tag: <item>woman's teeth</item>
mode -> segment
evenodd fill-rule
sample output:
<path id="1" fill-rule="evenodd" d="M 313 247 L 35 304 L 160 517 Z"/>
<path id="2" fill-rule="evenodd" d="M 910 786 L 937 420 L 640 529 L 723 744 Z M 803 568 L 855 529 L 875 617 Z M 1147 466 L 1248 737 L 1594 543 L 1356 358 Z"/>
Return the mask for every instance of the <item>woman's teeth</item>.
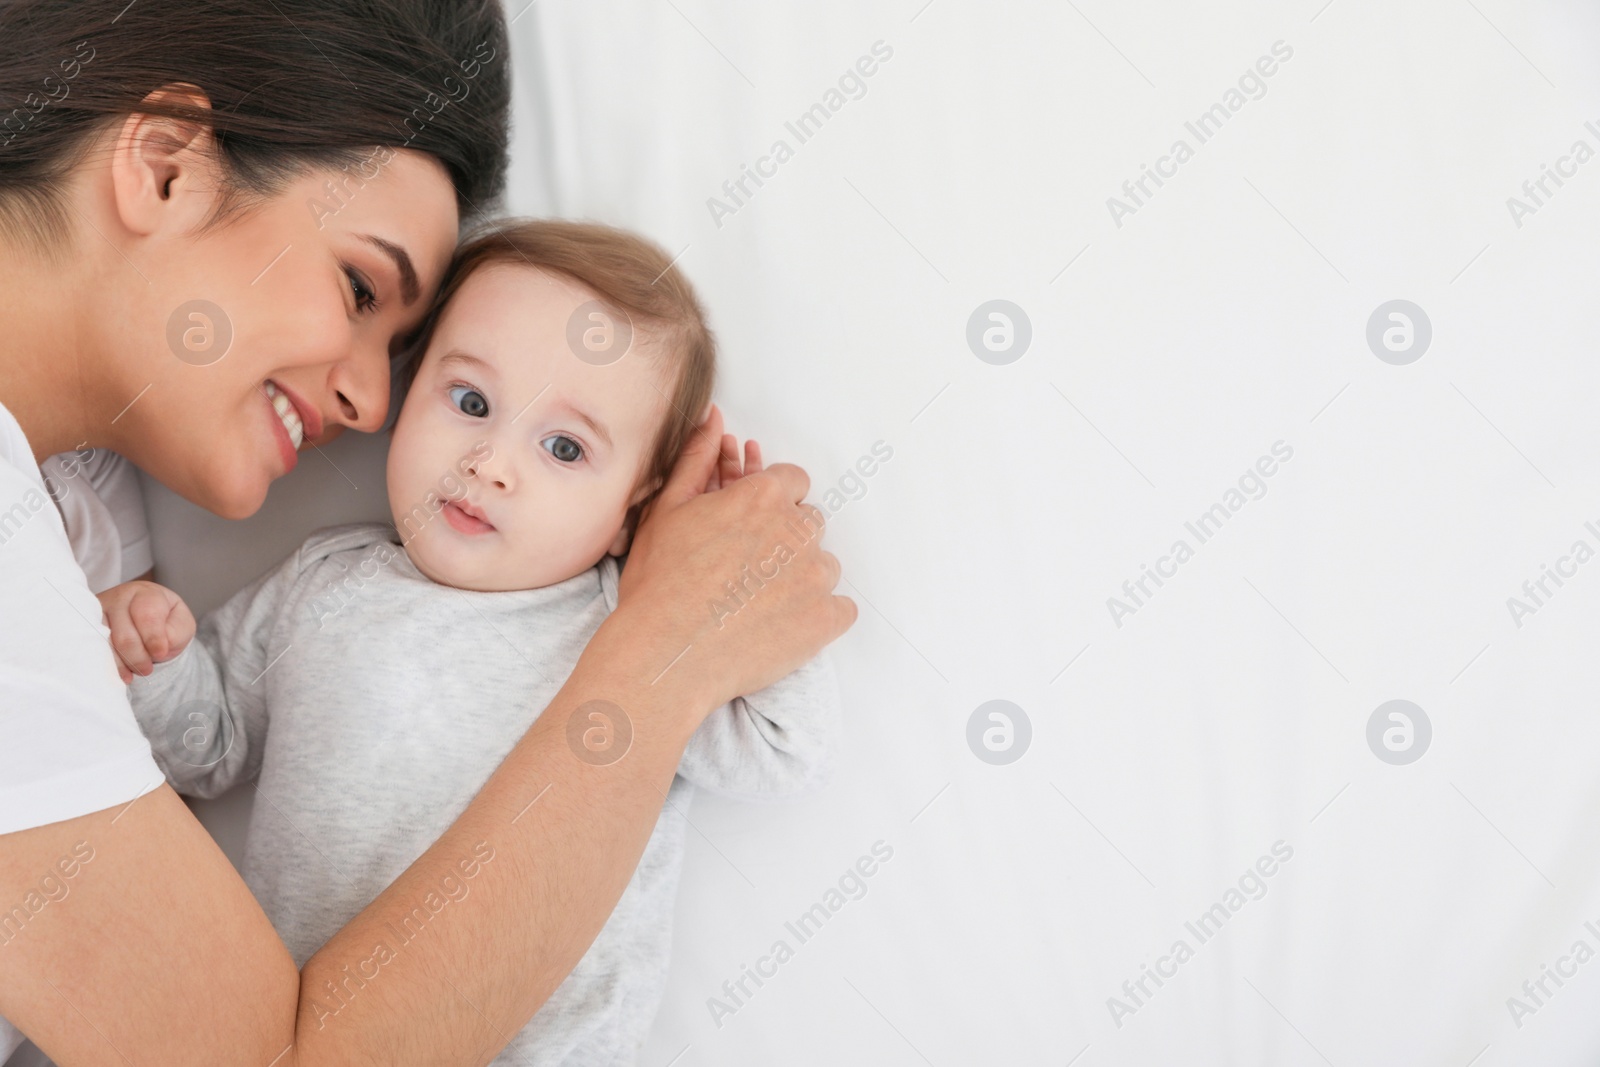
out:
<path id="1" fill-rule="evenodd" d="M 271 402 L 273 408 L 288 432 L 293 448 L 298 451 L 305 437 L 303 423 L 294 407 L 287 397 L 278 390 L 272 382 L 268 381 L 265 385 L 265 391 Z"/>

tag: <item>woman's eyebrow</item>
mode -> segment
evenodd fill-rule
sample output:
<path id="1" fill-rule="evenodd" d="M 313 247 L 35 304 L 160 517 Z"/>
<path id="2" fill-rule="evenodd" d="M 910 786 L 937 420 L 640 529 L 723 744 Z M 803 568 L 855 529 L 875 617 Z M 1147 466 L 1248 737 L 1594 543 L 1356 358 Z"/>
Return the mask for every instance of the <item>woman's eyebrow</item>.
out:
<path id="1" fill-rule="evenodd" d="M 362 234 L 361 238 L 386 253 L 394 262 L 400 276 L 402 300 L 408 306 L 414 304 L 420 295 L 420 288 L 417 274 L 412 259 L 405 248 L 374 235 Z"/>

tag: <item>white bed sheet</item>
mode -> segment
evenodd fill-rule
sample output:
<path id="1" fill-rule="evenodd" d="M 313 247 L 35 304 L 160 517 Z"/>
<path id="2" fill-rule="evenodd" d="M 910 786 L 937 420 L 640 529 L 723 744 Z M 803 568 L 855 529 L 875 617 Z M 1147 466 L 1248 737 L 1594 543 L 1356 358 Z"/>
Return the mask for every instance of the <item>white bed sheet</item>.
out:
<path id="1" fill-rule="evenodd" d="M 819 497 L 880 440 L 894 450 L 829 529 L 862 619 L 836 648 L 847 705 L 847 752 L 832 788 L 793 808 L 695 802 L 669 990 L 641 1063 L 701 1064 L 1588 1064 L 1600 1057 L 1600 962 L 1588 961 L 1536 1003 L 1522 988 L 1583 943 L 1600 952 L 1599 561 L 1583 565 L 1518 626 L 1506 602 L 1581 539 L 1600 549 L 1600 425 L 1593 343 L 1600 162 L 1587 163 L 1517 227 L 1505 201 L 1600 123 L 1594 24 L 1573 5 L 1180 4 L 732 3 L 541 0 L 517 17 L 518 135 L 511 209 L 597 218 L 644 230 L 669 249 L 703 290 L 723 347 L 722 402 L 736 431 L 809 468 Z M 203 609 L 282 556 L 314 525 L 384 514 L 380 440 L 344 441 L 305 462 L 250 525 L 225 524 L 152 490 L 158 568 Z M 1294 55 L 1118 227 L 1105 202 L 1158 157 L 1279 40 Z M 1425 308 L 1434 336 L 1423 358 L 1402 367 L 1379 361 L 1365 342 L 1368 316 L 1394 298 Z M 981 363 L 964 337 L 972 310 L 997 297 L 1026 309 L 1032 347 L 1011 365 Z M 1025 708 L 1034 735 L 1020 761 L 993 767 L 968 750 L 968 716 L 994 698 Z M 1367 720 L 1389 699 L 1415 701 L 1433 725 L 1423 758 L 1391 766 L 1368 749 Z M 894 53 L 805 144 L 786 128 L 880 40 Z M 1206 544 L 1185 530 L 1281 440 L 1294 453 Z M 788 927 L 880 841 L 894 853 L 804 944 Z M 1293 855 L 1205 942 L 1187 928 L 1279 842 Z M 1118 627 L 1106 603 L 1182 537 L 1196 551 Z M 706 203 L 781 138 L 794 152 L 719 225 Z M 794 953 L 736 1003 L 723 989 L 782 940 Z M 1123 990 L 1183 939 L 1194 954 L 1136 1000 Z M 245 800 L 236 795 L 205 815 L 226 845 L 236 845 Z"/>

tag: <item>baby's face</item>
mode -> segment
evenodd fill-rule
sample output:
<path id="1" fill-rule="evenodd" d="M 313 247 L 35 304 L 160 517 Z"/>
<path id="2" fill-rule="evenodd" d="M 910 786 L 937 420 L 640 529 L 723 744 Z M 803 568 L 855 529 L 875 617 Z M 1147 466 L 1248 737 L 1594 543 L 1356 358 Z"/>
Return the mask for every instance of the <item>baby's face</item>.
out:
<path id="1" fill-rule="evenodd" d="M 489 591 L 538 588 L 565 580 L 626 547 L 623 527 L 627 509 L 644 494 L 635 483 L 667 407 L 669 359 L 656 352 L 646 334 L 636 332 L 631 349 L 620 360 L 602 367 L 578 358 L 567 345 L 568 318 L 596 295 L 573 281 L 529 267 L 495 265 L 480 269 L 465 281 L 443 311 L 397 421 L 386 466 L 392 516 L 413 562 L 431 580 L 460 588 Z"/>

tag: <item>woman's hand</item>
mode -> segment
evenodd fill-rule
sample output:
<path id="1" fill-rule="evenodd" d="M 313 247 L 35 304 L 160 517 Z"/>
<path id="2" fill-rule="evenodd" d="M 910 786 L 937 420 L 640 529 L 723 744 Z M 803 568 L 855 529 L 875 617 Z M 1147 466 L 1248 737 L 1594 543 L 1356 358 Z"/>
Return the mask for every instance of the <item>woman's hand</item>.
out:
<path id="1" fill-rule="evenodd" d="M 674 670 L 695 681 L 702 715 L 734 697 L 756 691 L 799 667 L 852 625 L 858 613 L 851 599 L 831 593 L 841 576 L 837 559 L 820 547 L 825 515 L 803 502 L 810 481 L 802 469 L 785 463 L 763 469 L 758 448 L 747 448 L 745 469 L 739 472 L 736 443 L 724 444 L 721 413 L 716 407 L 689 443 L 667 484 L 642 517 L 620 583 L 617 614 L 664 652 L 663 677 Z"/>
<path id="2" fill-rule="evenodd" d="M 722 434 L 718 459 L 712 470 L 704 489 L 707 492 L 715 491 L 731 484 L 743 476 L 756 473 L 763 469 L 760 447 L 755 439 L 746 440 L 744 448 L 744 459 L 741 467 L 738 439 L 732 434 Z"/>

